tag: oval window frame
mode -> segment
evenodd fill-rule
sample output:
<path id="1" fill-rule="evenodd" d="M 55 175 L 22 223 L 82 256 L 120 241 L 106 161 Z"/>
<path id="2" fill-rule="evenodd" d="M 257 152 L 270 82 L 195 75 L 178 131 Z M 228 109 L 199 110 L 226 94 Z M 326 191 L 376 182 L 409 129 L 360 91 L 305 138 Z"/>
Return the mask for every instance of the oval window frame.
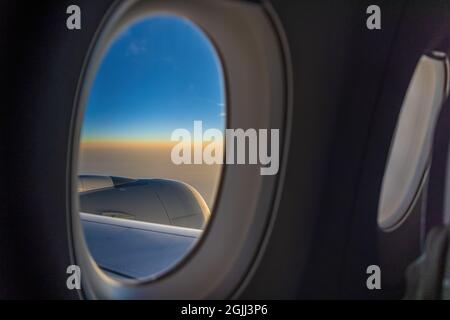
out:
<path id="1" fill-rule="evenodd" d="M 433 133 L 434 129 L 441 106 L 449 89 L 449 72 L 448 57 L 444 54 L 432 51 L 432 53 L 423 55 L 419 58 L 410 81 L 402 103 L 395 130 L 392 138 L 380 192 L 377 216 L 377 221 L 379 228 L 385 232 L 392 232 L 402 225 L 409 215 L 414 207 L 421 192 L 425 186 L 427 181 Z M 433 101 L 431 101 L 428 123 L 423 123 L 422 126 L 426 126 L 420 136 L 422 143 L 417 149 L 409 152 L 416 161 L 415 166 L 403 166 L 400 171 L 408 171 L 407 183 L 404 184 L 396 194 L 397 202 L 393 203 L 386 194 L 390 190 L 393 194 L 392 189 L 394 183 L 392 177 L 386 178 L 388 174 L 392 174 L 396 169 L 392 163 L 393 155 L 396 163 L 402 157 L 398 155 L 398 144 L 401 139 L 406 139 L 403 137 L 398 138 L 399 130 L 403 133 L 408 130 L 405 126 L 405 120 L 407 116 L 411 117 L 410 113 L 405 116 L 407 110 L 405 109 L 409 94 L 414 81 L 423 81 L 423 79 L 415 79 L 422 65 L 431 69 L 424 72 L 433 72 L 434 76 L 433 80 L 437 83 L 442 80 L 442 96 L 440 105 L 435 101 L 436 97 L 432 96 Z M 412 138 L 406 137 L 408 147 L 413 144 Z M 437 85 L 431 90 L 435 92 L 440 90 Z M 440 71 L 442 74 L 442 79 L 437 78 Z M 427 62 L 430 66 L 426 66 Z"/>
<path id="2" fill-rule="evenodd" d="M 73 246 L 73 258 L 83 272 L 82 280 L 84 297 L 95 299 L 221 299 L 231 297 L 239 287 L 260 252 L 267 228 L 274 218 L 273 207 L 279 179 L 283 178 L 287 150 L 285 146 L 290 127 L 287 114 L 290 103 L 287 92 L 291 81 L 285 67 L 289 61 L 280 28 L 272 12 L 262 5 L 254 3 L 220 1 L 212 2 L 198 0 L 187 2 L 180 0 L 167 1 L 157 0 L 150 2 L 135 0 L 125 3 L 115 2 L 96 35 L 82 71 L 75 107 L 76 113 L 73 126 L 74 133 L 72 143 L 70 203 L 71 215 L 69 221 Z M 155 278 L 142 281 L 112 279 L 100 270 L 90 255 L 85 242 L 78 212 L 78 198 L 76 180 L 78 164 L 78 151 L 80 132 L 89 91 L 104 51 L 122 28 L 139 18 L 153 15 L 168 14 L 187 18 L 204 32 L 214 45 L 222 63 L 227 105 L 227 128 L 280 129 L 280 168 L 277 176 L 260 176 L 259 166 L 224 166 L 212 218 L 202 237 L 188 255 L 170 270 Z M 230 28 L 222 28 L 224 24 Z"/>

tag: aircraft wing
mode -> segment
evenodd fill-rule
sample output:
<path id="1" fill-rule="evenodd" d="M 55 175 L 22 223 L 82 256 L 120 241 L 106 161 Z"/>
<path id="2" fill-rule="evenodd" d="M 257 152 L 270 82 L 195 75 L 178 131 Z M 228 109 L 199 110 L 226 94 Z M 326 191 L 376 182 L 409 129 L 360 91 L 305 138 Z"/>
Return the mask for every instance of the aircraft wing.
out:
<path id="1" fill-rule="evenodd" d="M 86 241 L 92 255 L 99 267 L 111 276 L 135 279 L 157 274 L 171 267 L 173 263 L 186 254 L 201 234 L 201 230 L 188 228 L 115 218 L 84 213 L 80 213 L 81 222 L 84 230 Z"/>

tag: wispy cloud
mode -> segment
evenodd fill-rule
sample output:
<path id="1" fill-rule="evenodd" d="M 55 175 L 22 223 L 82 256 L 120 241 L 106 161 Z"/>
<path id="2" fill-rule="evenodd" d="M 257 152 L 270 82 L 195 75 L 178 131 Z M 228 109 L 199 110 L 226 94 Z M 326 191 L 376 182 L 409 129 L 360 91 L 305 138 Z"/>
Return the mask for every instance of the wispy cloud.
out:
<path id="1" fill-rule="evenodd" d="M 134 41 L 129 44 L 128 49 L 128 54 L 136 56 L 136 55 L 140 55 L 146 53 L 147 51 L 147 41 L 145 40 L 142 40 L 138 41 Z"/>

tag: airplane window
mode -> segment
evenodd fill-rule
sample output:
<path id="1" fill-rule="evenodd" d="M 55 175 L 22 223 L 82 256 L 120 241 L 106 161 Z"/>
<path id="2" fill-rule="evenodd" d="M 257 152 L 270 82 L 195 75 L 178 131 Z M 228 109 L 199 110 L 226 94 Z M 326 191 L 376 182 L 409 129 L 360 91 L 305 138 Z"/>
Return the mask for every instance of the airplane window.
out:
<path id="1" fill-rule="evenodd" d="M 385 230 L 393 228 L 406 216 L 425 177 L 430 156 L 433 131 L 442 104 L 448 92 L 448 65 L 445 55 L 436 52 L 431 56 L 422 56 L 416 68 L 405 96 L 394 136 L 391 145 L 390 153 L 383 181 L 378 212 L 378 222 L 380 227 Z"/>
<path id="2" fill-rule="evenodd" d="M 141 279 L 158 275 L 172 267 L 186 255 L 200 237 L 210 218 L 220 183 L 222 168 L 220 163 L 177 164 L 172 155 L 175 146 L 181 142 L 172 134 L 178 129 L 186 130 L 192 137 L 192 149 L 182 151 L 194 154 L 199 135 L 193 128 L 225 130 L 226 115 L 223 76 L 218 54 L 207 36 L 192 21 L 173 15 L 157 15 L 134 21 L 119 32 L 112 41 L 99 66 L 89 94 L 81 130 L 79 153 L 78 184 L 80 215 L 87 245 L 98 266 L 109 275 L 119 278 Z M 222 149 L 222 141 L 214 141 Z M 207 142 L 200 141 L 200 149 Z"/>

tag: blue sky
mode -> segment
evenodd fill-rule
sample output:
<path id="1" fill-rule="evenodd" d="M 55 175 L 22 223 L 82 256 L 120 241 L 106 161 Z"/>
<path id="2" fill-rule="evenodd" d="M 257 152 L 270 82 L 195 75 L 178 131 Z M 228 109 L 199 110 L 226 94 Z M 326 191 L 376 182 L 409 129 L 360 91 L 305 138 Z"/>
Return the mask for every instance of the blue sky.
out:
<path id="1" fill-rule="evenodd" d="M 186 128 L 192 130 L 194 120 L 202 120 L 205 128 L 215 128 L 224 129 L 225 100 L 221 66 L 219 60 L 211 43 L 203 32 L 187 20 L 172 16 L 158 16 L 138 21 L 131 25 L 116 37 L 102 61 L 91 89 L 82 129 L 82 140 L 170 140 L 171 131 L 178 128 Z"/>

